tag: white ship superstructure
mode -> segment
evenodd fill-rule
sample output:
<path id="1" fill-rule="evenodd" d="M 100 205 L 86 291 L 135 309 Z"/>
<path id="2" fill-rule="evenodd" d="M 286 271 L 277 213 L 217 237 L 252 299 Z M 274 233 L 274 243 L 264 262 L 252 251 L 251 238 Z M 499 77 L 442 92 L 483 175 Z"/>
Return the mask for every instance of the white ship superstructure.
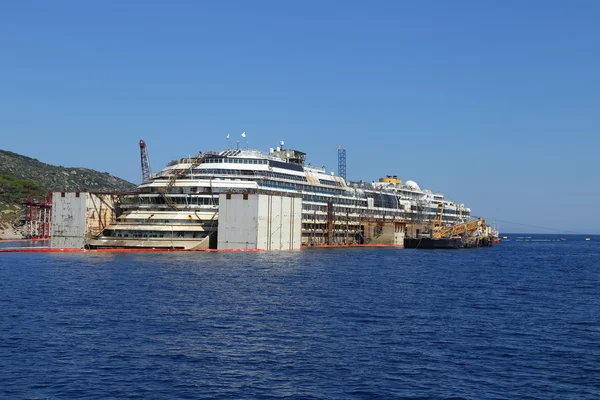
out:
<path id="1" fill-rule="evenodd" d="M 376 182 L 346 182 L 343 178 L 327 172 L 324 167 L 315 167 L 305 163 L 305 152 L 278 147 L 265 152 L 248 149 L 202 152 L 195 157 L 178 159 L 140 185 L 138 194 L 126 196 L 121 203 L 117 221 L 87 243 L 91 247 L 133 247 L 216 248 L 218 229 L 219 195 L 230 193 L 266 193 L 302 196 L 302 245 L 370 243 L 377 234 L 377 226 L 393 221 L 397 229 L 406 229 L 407 224 L 426 223 L 435 217 L 439 203 L 444 202 L 443 221 L 453 223 L 470 217 L 470 208 L 445 199 L 443 194 L 421 189 L 414 181 L 402 182 L 394 176 L 388 176 Z"/>

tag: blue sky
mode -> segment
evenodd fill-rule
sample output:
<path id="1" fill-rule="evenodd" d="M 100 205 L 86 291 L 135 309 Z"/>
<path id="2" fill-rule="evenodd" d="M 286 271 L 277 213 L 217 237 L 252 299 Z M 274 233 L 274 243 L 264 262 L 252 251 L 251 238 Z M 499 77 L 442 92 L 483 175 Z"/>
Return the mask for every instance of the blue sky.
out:
<path id="1" fill-rule="evenodd" d="M 600 87 L 600 2 L 594 1 L 299 1 L 121 1 L 89 2 L 52 0 L 0 2 L 0 147 L 53 164 L 98 169 L 134 182 L 140 182 L 139 139 L 147 140 L 152 169 L 156 172 L 170 160 L 209 149 L 225 149 L 227 131 L 235 138 L 246 130 L 249 147 L 265 150 L 284 140 L 288 146 L 308 152 L 309 162 L 337 171 L 337 144 L 347 149 L 347 177 L 372 181 L 384 175 L 398 175 L 468 204 L 475 214 L 488 219 L 586 233 L 600 233 L 600 214 L 596 210 L 600 193 L 599 165 Z M 502 231 L 552 232 L 527 226 L 497 222 Z"/>

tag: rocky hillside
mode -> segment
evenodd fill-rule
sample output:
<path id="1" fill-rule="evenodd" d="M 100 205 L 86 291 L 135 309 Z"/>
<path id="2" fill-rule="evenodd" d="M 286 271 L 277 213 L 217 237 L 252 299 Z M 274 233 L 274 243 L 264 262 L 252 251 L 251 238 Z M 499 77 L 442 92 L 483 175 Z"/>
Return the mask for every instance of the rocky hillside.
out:
<path id="1" fill-rule="evenodd" d="M 0 239 L 19 239 L 24 237 L 23 225 L 20 202 L 27 197 L 38 198 L 44 198 L 47 192 L 63 190 L 72 191 L 135 191 L 136 185 L 108 174 L 84 168 L 67 168 L 43 163 L 38 160 L 8 151 L 0 150 Z"/>
<path id="2" fill-rule="evenodd" d="M 35 159 L 4 150 L 0 150 L 0 174 L 5 174 L 10 175 L 20 180 L 26 180 L 31 181 L 38 185 L 45 190 L 50 191 L 66 190 L 71 191 L 78 190 L 83 191 L 87 190 L 94 191 L 126 191 L 133 190 L 137 187 L 129 182 L 106 173 L 84 168 L 68 168 L 60 166 L 55 166 L 41 162 Z"/>

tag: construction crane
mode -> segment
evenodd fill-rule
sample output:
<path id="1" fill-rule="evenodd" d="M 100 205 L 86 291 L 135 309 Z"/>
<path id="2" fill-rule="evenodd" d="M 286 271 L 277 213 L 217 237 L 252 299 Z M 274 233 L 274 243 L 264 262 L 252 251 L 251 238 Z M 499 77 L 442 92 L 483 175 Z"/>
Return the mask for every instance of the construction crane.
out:
<path id="1" fill-rule="evenodd" d="M 203 156 L 199 156 L 194 159 L 191 167 L 170 170 L 169 180 L 167 185 L 159 187 L 158 190 L 168 206 L 173 209 L 177 209 L 177 204 L 171 199 L 170 192 L 176 181 L 186 171 L 201 163 L 203 159 Z M 146 144 L 144 140 L 139 140 L 142 175 L 142 183 L 149 182 L 152 176 Z"/>
<path id="2" fill-rule="evenodd" d="M 176 203 L 174 203 L 169 194 L 170 191 L 176 181 L 183 173 L 190 168 L 184 168 L 182 169 L 176 169 L 171 171 L 171 175 L 169 177 L 169 181 L 167 185 L 157 188 L 165 200 L 168 206 L 173 209 L 177 209 Z"/>
<path id="3" fill-rule="evenodd" d="M 481 218 L 477 218 L 479 219 L 469 221 L 449 227 L 452 228 L 450 232 L 450 236 L 454 236 L 476 231 L 478 229 L 482 228 L 482 229 L 486 227 L 486 221 Z"/>
<path id="4" fill-rule="evenodd" d="M 152 175 L 150 167 L 149 158 L 146 144 L 144 140 L 140 140 L 139 144 L 140 150 L 141 165 L 142 175 L 142 183 L 146 183 L 150 181 Z M 164 187 L 159 187 L 158 190 L 164 199 L 167 205 L 171 208 L 176 208 L 176 204 L 172 200 L 168 194 L 173 185 L 178 177 L 186 170 L 178 170 L 172 171 L 172 174 L 170 175 L 168 184 Z"/>
<path id="5" fill-rule="evenodd" d="M 139 144 L 140 150 L 141 163 L 142 179 L 142 183 L 145 183 L 149 181 L 152 175 L 150 167 L 149 157 L 148 156 L 146 144 L 144 140 L 140 140 Z"/>
<path id="6" fill-rule="evenodd" d="M 434 218 L 432 225 L 432 234 L 434 234 L 440 230 L 444 228 L 443 225 L 443 215 L 445 204 L 444 202 L 440 202 L 439 204 L 438 202 L 438 209 L 435 217 Z"/>
<path id="7" fill-rule="evenodd" d="M 181 168 L 174 169 L 170 171 L 169 180 L 166 186 L 159 187 L 158 190 L 164 198 L 166 203 L 169 207 L 173 209 L 177 209 L 177 205 L 171 198 L 169 193 L 177 180 L 187 171 L 192 169 L 204 161 L 204 155 L 199 155 L 192 159 L 188 159 L 191 164 L 189 167 Z"/>
<path id="8" fill-rule="evenodd" d="M 346 150 L 342 148 L 342 147 L 341 143 L 338 147 L 338 176 L 342 177 L 345 181 L 346 179 Z"/>
<path id="9" fill-rule="evenodd" d="M 480 218 L 459 224 L 448 226 L 443 226 L 442 220 L 443 220 L 444 203 L 442 202 L 438 204 L 438 210 L 432 224 L 432 239 L 437 239 L 446 238 L 473 232 L 480 228 L 486 228 L 486 222 L 484 219 Z"/>

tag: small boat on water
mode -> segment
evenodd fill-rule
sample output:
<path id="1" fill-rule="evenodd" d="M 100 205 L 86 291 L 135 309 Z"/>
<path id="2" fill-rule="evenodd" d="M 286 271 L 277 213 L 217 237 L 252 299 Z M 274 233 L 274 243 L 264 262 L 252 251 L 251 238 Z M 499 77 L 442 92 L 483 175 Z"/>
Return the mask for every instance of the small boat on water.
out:
<path id="1" fill-rule="evenodd" d="M 566 238 L 561 237 L 560 239 L 559 237 L 559 241 L 566 241 Z"/>

